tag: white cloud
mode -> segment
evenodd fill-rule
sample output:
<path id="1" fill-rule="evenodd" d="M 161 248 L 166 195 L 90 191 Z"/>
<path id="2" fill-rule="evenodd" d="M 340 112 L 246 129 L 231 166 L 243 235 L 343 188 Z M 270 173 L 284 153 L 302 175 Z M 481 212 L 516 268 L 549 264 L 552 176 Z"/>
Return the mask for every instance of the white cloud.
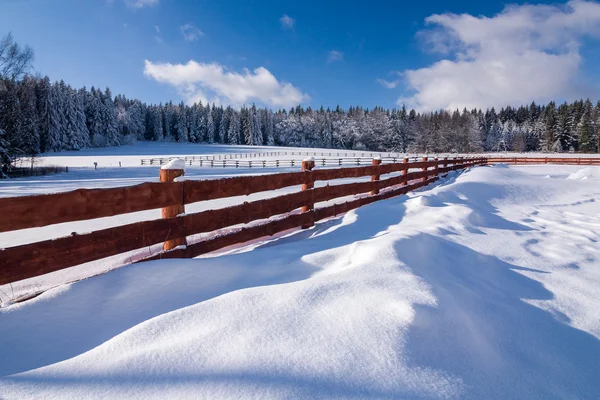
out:
<path id="1" fill-rule="evenodd" d="M 159 4 L 160 0 L 125 0 L 125 4 L 129 7 L 132 8 L 137 9 L 145 7 L 150 7 L 155 6 Z"/>
<path id="2" fill-rule="evenodd" d="M 286 14 L 284 14 L 280 19 L 280 21 L 282 29 L 289 29 L 293 30 L 295 26 L 295 19 L 291 17 Z"/>
<path id="3" fill-rule="evenodd" d="M 203 32 L 192 25 L 190 24 L 186 24 L 179 27 L 183 36 L 186 41 L 193 41 L 197 40 L 205 34 Z"/>
<path id="4" fill-rule="evenodd" d="M 160 33 L 160 27 L 158 25 L 154 25 L 155 29 L 157 33 Z"/>
<path id="5" fill-rule="evenodd" d="M 390 81 L 385 79 L 378 79 L 375 81 L 385 88 L 389 89 L 393 89 L 397 87 L 402 81 L 402 79 L 401 78 Z M 402 73 L 397 71 L 393 71 L 389 73 L 392 74 L 397 75 L 401 77 L 402 77 Z"/>
<path id="6" fill-rule="evenodd" d="M 515 105 L 536 101 L 540 102 L 560 98 L 571 98 L 583 95 L 577 81 L 582 61 L 579 51 L 584 36 L 600 37 L 600 3 L 589 1 L 575 0 L 563 6 L 535 5 L 508 6 L 500 13 L 490 18 L 481 16 L 448 14 L 432 15 L 426 19 L 426 23 L 434 27 L 419 34 L 432 51 L 443 54 L 448 57 L 425 68 L 404 71 L 406 82 L 415 92 L 411 97 L 401 98 L 397 101 L 421 109 L 447 109 Z"/>
<path id="7" fill-rule="evenodd" d="M 343 52 L 342 52 L 335 50 L 331 50 L 328 54 L 328 56 L 327 63 L 331 63 L 337 61 L 342 61 L 344 56 Z"/>
<path id="8" fill-rule="evenodd" d="M 278 81 L 272 73 L 263 67 L 259 67 L 252 71 L 245 69 L 240 73 L 229 71 L 218 63 L 211 63 L 207 64 L 190 61 L 186 64 L 155 63 L 145 60 L 144 75 L 154 80 L 174 86 L 186 100 L 190 104 L 198 101 L 231 104 L 237 106 L 254 101 L 274 107 L 289 107 L 308 102 L 311 98 L 289 83 Z"/>

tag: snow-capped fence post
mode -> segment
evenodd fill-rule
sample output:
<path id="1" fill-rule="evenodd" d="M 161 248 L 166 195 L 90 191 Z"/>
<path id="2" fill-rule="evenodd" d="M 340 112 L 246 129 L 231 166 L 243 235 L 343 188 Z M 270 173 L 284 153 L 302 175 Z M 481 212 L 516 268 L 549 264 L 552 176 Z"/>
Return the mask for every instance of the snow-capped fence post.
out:
<path id="1" fill-rule="evenodd" d="M 380 167 L 379 167 L 382 161 L 380 157 L 376 157 L 372 159 L 372 164 L 375 174 L 371 175 L 371 182 L 376 182 L 375 185 L 375 189 L 370 192 L 370 195 L 375 195 L 379 194 L 379 185 L 378 183 L 380 179 Z"/>
<path id="2" fill-rule="evenodd" d="M 180 159 L 176 159 L 171 161 L 167 164 L 161 167 L 159 175 L 160 177 L 160 182 L 174 182 L 176 178 L 184 175 L 185 161 Z M 173 218 L 185 212 L 184 199 L 183 192 L 181 198 L 181 203 L 174 205 L 162 208 L 161 213 L 163 219 Z M 163 245 L 163 251 L 171 250 L 181 245 L 185 246 L 187 244 L 185 234 L 183 237 L 165 238 L 166 240 Z"/>
<path id="3" fill-rule="evenodd" d="M 401 176 L 406 176 L 408 172 L 408 169 L 405 165 L 405 168 L 401 170 Z M 404 165 L 408 164 L 409 159 L 408 157 L 404 157 L 403 162 Z M 401 183 L 401 185 L 406 186 L 407 184 L 407 180 L 403 180 Z"/>
<path id="4" fill-rule="evenodd" d="M 302 214 L 314 210 L 314 191 L 312 190 L 314 187 L 314 180 L 311 172 L 315 165 L 314 158 L 310 157 L 302 161 L 302 170 L 305 176 L 304 181 L 305 182 L 302 186 L 302 191 L 310 191 L 310 198 L 309 203 L 302 207 Z M 302 226 L 302 230 L 308 228 L 314 225 L 314 220 L 311 220 L 311 222 Z"/>
<path id="5" fill-rule="evenodd" d="M 438 157 L 435 157 L 434 160 L 437 163 L 434 166 L 434 177 L 436 177 L 437 179 L 439 172 L 438 173 L 439 168 L 439 161 Z"/>
<path id="6" fill-rule="evenodd" d="M 422 166 L 422 171 L 424 174 L 424 175 L 421 179 L 422 182 L 426 182 L 428 178 L 428 177 L 426 173 L 429 167 L 425 166 L 423 168 Z M 423 156 L 425 157 L 422 157 L 422 162 L 426 162 L 428 161 L 428 157 L 427 156 Z"/>

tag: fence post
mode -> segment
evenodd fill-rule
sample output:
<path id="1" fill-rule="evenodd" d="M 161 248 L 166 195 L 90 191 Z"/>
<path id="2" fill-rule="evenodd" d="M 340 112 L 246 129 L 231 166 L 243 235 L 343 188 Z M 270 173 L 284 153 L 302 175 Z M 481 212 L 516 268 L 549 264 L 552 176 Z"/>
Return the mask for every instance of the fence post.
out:
<path id="1" fill-rule="evenodd" d="M 184 170 L 185 162 L 182 160 L 175 160 L 164 166 L 159 170 L 160 182 L 173 182 L 178 177 L 184 175 Z M 165 207 L 161 209 L 162 218 L 164 219 L 173 218 L 185 212 L 185 207 L 183 203 L 183 197 L 182 195 L 181 203 L 176 205 Z M 187 244 L 186 237 L 178 237 L 164 241 L 163 250 L 166 251 L 174 249 L 178 246 Z"/>
<path id="2" fill-rule="evenodd" d="M 438 177 L 439 164 L 439 160 L 438 157 L 435 157 L 434 160 L 437 163 L 434 166 L 434 177 Z"/>
<path id="3" fill-rule="evenodd" d="M 310 190 L 310 199 L 308 204 L 302 207 L 301 211 L 304 213 L 314 210 L 314 193 L 312 189 L 314 188 L 314 181 L 311 172 L 315 165 L 315 160 L 311 157 L 302 161 L 302 170 L 304 173 L 305 178 L 305 182 L 302 186 L 302 191 Z M 302 226 L 302 230 L 308 228 L 314 225 L 314 219 L 311 222 Z"/>
<path id="4" fill-rule="evenodd" d="M 375 189 L 370 192 L 370 195 L 375 195 L 379 194 L 379 189 L 380 171 L 380 167 L 379 167 L 382 161 L 380 157 L 376 157 L 372 159 L 372 164 L 375 174 L 371 176 L 371 182 L 376 182 L 375 187 L 376 185 Z"/>
<path id="5" fill-rule="evenodd" d="M 408 168 L 407 166 L 409 159 L 408 157 L 404 157 L 403 162 L 404 165 L 405 163 L 405 168 L 401 170 L 401 176 L 406 176 L 408 172 Z M 408 182 L 407 180 L 403 180 L 401 183 L 401 185 L 405 186 L 409 183 Z"/>
<path id="6" fill-rule="evenodd" d="M 422 183 L 423 182 L 426 182 L 428 178 L 427 174 L 421 178 Z M 427 156 L 423 156 L 425 157 L 422 157 L 422 162 L 426 162 L 428 161 L 428 157 Z M 427 172 L 428 168 L 427 166 L 423 167 L 422 168 L 422 172 Z"/>

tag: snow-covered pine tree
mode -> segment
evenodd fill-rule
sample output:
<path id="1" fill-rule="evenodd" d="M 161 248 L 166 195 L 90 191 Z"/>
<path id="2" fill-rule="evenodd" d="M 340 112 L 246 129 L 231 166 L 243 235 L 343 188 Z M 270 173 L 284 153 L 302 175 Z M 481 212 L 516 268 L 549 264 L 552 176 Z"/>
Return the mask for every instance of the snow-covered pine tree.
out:
<path id="1" fill-rule="evenodd" d="M 246 145 L 254 145 L 252 115 L 250 110 L 243 106 L 240 112 L 240 116 L 241 134 Z"/>
<path id="2" fill-rule="evenodd" d="M 0 80 L 0 84 L 3 88 L 0 91 L 0 127 L 5 133 L 5 142 L 6 140 L 5 150 L 8 154 L 7 159 L 12 162 L 18 157 L 20 157 L 24 154 L 18 146 L 18 142 L 21 134 L 22 121 L 21 106 L 19 98 L 17 85 L 14 81 Z M 6 166 L 11 167 L 10 164 Z"/>
<path id="3" fill-rule="evenodd" d="M 21 110 L 21 128 L 19 136 L 15 138 L 15 144 L 20 150 L 23 155 L 29 157 L 33 157 L 40 153 L 40 135 L 36 93 L 36 82 L 31 76 L 26 76 L 19 86 L 19 98 Z"/>
<path id="4" fill-rule="evenodd" d="M 232 111 L 232 107 L 228 107 L 223 111 L 221 120 L 219 124 L 219 131 L 218 135 L 220 144 L 221 143 L 225 144 L 229 143 L 228 138 L 228 133 L 231 117 Z"/>
<path id="5" fill-rule="evenodd" d="M 5 177 L 6 175 L 5 173 L 8 169 L 11 164 L 11 160 L 9 155 L 8 146 L 8 142 L 6 138 L 6 133 L 0 125 L 0 177 Z"/>
<path id="6" fill-rule="evenodd" d="M 223 117 L 223 110 L 222 106 L 217 107 L 213 102 L 212 109 L 212 116 L 214 128 L 214 139 L 216 143 L 223 143 L 223 139 L 220 135 L 221 130 L 220 129 L 220 124 Z"/>
<path id="7" fill-rule="evenodd" d="M 137 140 L 143 140 L 146 127 L 146 121 L 143 109 L 142 103 L 138 100 L 133 100 L 129 105 L 127 110 L 129 115 L 129 123 L 128 130 L 133 137 Z"/>
<path id="8" fill-rule="evenodd" d="M 36 81 L 36 92 L 40 140 L 40 152 L 46 152 L 48 148 L 48 131 L 50 115 L 53 111 L 53 108 L 50 103 L 51 84 L 49 79 L 46 75 L 45 77 Z"/>
<path id="9" fill-rule="evenodd" d="M 252 134 L 251 145 L 263 145 L 263 136 L 260 121 L 260 116 L 254 103 L 250 109 L 252 120 Z"/>
<path id="10" fill-rule="evenodd" d="M 176 134 L 175 139 L 179 142 L 188 142 L 189 140 L 188 124 L 187 119 L 187 114 L 185 110 L 185 106 L 183 102 L 181 102 L 176 110 L 176 120 L 177 118 L 176 127 Z"/>
<path id="11" fill-rule="evenodd" d="M 120 141 L 118 129 L 118 124 L 115 110 L 114 101 L 110 89 L 107 87 L 102 97 L 102 117 L 107 146 L 116 146 L 120 145 Z"/>
<path id="12" fill-rule="evenodd" d="M 162 104 L 160 104 L 154 108 L 154 112 L 153 125 L 154 125 L 153 134 L 154 134 L 153 139 L 155 141 L 164 141 L 164 123 L 163 119 L 164 111 Z"/>
<path id="13" fill-rule="evenodd" d="M 579 150 L 583 152 L 592 152 L 594 148 L 594 144 L 593 137 L 594 136 L 592 119 L 593 113 L 593 106 L 589 98 L 584 104 L 583 113 L 577 126 L 577 136 L 579 140 Z"/>
<path id="14" fill-rule="evenodd" d="M 572 146 L 573 142 L 572 128 L 573 118 L 570 107 L 568 103 L 564 103 L 558 107 L 557 113 L 556 138 L 555 143 L 553 146 L 554 151 L 568 151 L 571 146 Z"/>
<path id="15" fill-rule="evenodd" d="M 215 125 L 213 119 L 213 114 L 212 109 L 209 104 L 207 104 L 206 109 L 206 130 L 207 142 L 213 144 L 211 143 L 215 143 Z"/>
<path id="16" fill-rule="evenodd" d="M 73 145 L 80 149 L 86 148 L 90 146 L 90 137 L 86 122 L 84 103 L 85 94 L 82 90 L 78 91 L 72 90 L 72 92 L 75 110 L 75 125 L 77 133 L 77 139 L 73 143 Z"/>
<path id="17" fill-rule="evenodd" d="M 541 117 L 544 123 L 544 133 L 542 137 L 540 145 L 541 151 L 546 152 L 551 152 L 555 148 L 557 143 L 560 144 L 560 140 L 557 140 L 557 111 L 555 102 L 550 102 L 546 107 Z"/>
<path id="18" fill-rule="evenodd" d="M 232 110 L 230 120 L 230 122 L 227 135 L 227 139 L 228 143 L 232 145 L 236 145 L 241 144 L 241 133 L 240 114 L 236 110 Z"/>
<path id="19" fill-rule="evenodd" d="M 85 108 L 86 122 L 90 136 L 92 145 L 95 147 L 103 147 L 107 145 L 107 142 L 104 131 L 102 95 L 101 91 L 92 86 L 86 96 L 86 100 L 84 103 Z"/>

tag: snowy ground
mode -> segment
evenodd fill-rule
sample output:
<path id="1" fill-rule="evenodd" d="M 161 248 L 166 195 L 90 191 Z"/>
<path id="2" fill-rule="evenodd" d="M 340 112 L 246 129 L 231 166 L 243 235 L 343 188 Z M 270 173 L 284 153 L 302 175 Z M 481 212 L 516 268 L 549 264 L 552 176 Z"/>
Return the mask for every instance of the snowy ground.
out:
<path id="1" fill-rule="evenodd" d="M 314 228 L 263 241 L 225 255 L 188 260 L 164 260 L 128 266 L 83 281 L 53 289 L 35 299 L 0 310 L 0 399 L 68 398 L 341 398 L 600 399 L 600 247 L 600 204 L 600 167 L 583 168 L 564 166 L 477 167 L 412 194 L 371 204 L 338 218 L 317 224 Z"/>

